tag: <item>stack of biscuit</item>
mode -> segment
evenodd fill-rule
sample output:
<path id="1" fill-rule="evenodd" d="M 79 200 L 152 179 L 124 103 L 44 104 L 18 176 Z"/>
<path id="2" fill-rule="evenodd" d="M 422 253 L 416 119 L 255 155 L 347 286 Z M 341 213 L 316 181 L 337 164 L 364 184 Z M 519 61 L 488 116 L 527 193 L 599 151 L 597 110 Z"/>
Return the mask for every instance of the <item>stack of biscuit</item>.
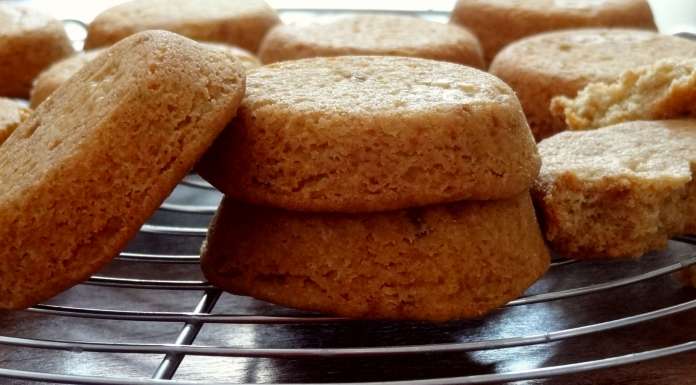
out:
<path id="1" fill-rule="evenodd" d="M 282 62 L 259 68 L 248 75 L 246 93 L 237 116 L 199 163 L 198 172 L 225 194 L 202 253 L 202 269 L 211 283 L 230 291 L 297 308 L 365 318 L 445 320 L 480 316 L 516 297 L 544 273 L 550 261 L 530 201 L 529 189 L 540 167 L 536 148 L 518 101 L 511 89 L 497 78 L 463 65 L 414 58 L 375 56 L 346 56 Z"/>

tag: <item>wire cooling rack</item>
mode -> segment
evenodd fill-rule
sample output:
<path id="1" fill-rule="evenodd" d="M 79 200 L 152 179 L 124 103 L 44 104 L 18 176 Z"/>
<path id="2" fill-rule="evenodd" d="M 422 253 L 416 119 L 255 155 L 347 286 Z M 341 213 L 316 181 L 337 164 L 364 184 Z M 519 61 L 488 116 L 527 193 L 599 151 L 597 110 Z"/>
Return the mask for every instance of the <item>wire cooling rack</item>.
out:
<path id="1" fill-rule="evenodd" d="M 589 262 L 555 258 L 548 273 L 523 296 L 482 319 L 435 324 L 412 322 L 358 321 L 300 312 L 221 292 L 204 281 L 198 269 L 198 250 L 206 232 L 206 226 L 220 201 L 220 194 L 195 175 L 187 176 L 124 252 L 104 271 L 49 302 L 24 311 L 0 313 L 0 384 L 33 381 L 73 384 L 140 384 L 295 383 L 482 384 L 570 375 L 653 360 L 696 351 L 696 291 L 681 286 L 670 274 L 696 264 L 696 238 L 682 237 L 671 241 L 667 250 L 645 256 L 641 260 Z M 314 10 L 302 10 L 290 16 L 313 15 Z M 445 15 L 436 13 L 426 14 L 434 19 Z"/>

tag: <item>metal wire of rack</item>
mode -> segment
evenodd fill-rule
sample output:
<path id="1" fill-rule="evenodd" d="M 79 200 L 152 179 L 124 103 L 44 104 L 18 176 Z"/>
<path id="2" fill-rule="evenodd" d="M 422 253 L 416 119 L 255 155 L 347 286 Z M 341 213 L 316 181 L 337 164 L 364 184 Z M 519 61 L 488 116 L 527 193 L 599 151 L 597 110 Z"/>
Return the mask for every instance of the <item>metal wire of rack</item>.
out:
<path id="1" fill-rule="evenodd" d="M 364 346 L 276 347 L 240 346 L 219 341 L 214 345 L 196 343 L 202 328 L 207 325 L 221 325 L 234 328 L 249 325 L 267 328 L 273 342 L 273 325 L 281 325 L 308 327 L 335 328 L 361 321 L 281 310 L 281 314 L 215 313 L 222 293 L 201 279 L 162 279 L 121 277 L 106 274 L 94 276 L 81 286 L 96 286 L 115 289 L 154 290 L 201 293 L 193 309 L 184 312 L 127 310 L 117 309 L 110 302 L 100 307 L 41 304 L 20 313 L 50 319 L 66 318 L 105 321 L 153 322 L 158 325 L 183 324 L 172 343 L 113 342 L 105 340 L 78 340 L 0 335 L 0 349 L 63 351 L 73 354 L 88 352 L 108 354 L 156 354 L 162 357 L 149 378 L 90 375 L 4 368 L 0 359 L 0 378 L 70 384 L 194 384 L 213 383 L 175 379 L 183 359 L 193 356 L 290 360 L 351 359 L 409 357 L 430 357 L 434 354 L 461 354 L 533 346 L 547 347 L 554 343 L 574 339 L 593 338 L 604 333 L 660 320 L 680 314 L 696 314 L 696 295 L 690 295 L 684 300 L 643 311 L 570 327 L 546 328 L 538 332 L 493 336 L 482 333 L 452 342 L 423 342 L 411 344 L 389 344 L 371 343 Z M 604 296 L 618 289 L 624 290 L 645 284 L 696 264 L 696 237 L 680 237 L 673 242 L 679 246 L 668 251 L 670 258 L 656 257 L 654 263 L 642 270 L 626 269 L 619 265 L 610 264 L 601 267 L 631 272 L 598 282 L 587 276 L 585 284 L 558 288 L 544 279 L 524 296 L 511 302 L 499 311 L 501 318 L 508 312 L 521 307 L 527 309 L 524 317 L 529 318 L 536 312 L 535 307 L 583 298 Z M 393 385 L 480 384 L 541 378 L 585 372 L 646 361 L 696 350 L 696 340 L 687 340 L 665 346 L 581 361 L 512 370 L 439 377 L 372 381 L 360 381 L 361 384 L 387 383 Z M 166 218 L 203 217 L 205 223 L 215 211 L 216 192 L 205 182 L 192 175 L 185 178 L 169 200 L 162 205 L 160 211 Z M 153 264 L 165 269 L 171 266 L 197 265 L 198 255 L 140 251 L 123 251 L 115 260 L 136 274 L 140 263 Z M 204 226 L 180 225 L 175 222 L 162 224 L 152 222 L 142 226 L 140 235 L 158 238 L 185 238 L 187 242 L 200 243 L 207 232 Z M 580 274 L 589 263 L 560 258 L 553 261 L 549 274 L 563 277 Z M 446 327 L 460 329 L 473 325 L 465 323 Z M 176 200 L 180 196 L 188 197 L 184 203 Z M 638 261 L 630 261 L 626 264 L 639 265 Z"/>

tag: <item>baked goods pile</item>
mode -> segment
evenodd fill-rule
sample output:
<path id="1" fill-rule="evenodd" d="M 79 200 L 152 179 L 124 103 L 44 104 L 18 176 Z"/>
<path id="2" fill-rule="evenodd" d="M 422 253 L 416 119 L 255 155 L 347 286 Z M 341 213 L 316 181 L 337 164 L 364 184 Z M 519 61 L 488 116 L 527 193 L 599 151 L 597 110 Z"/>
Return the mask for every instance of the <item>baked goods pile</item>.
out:
<path id="1" fill-rule="evenodd" d="M 539 160 L 533 140 L 516 96 L 502 81 L 481 71 L 451 63 L 400 57 L 345 56 L 288 61 L 265 66 L 248 74 L 246 95 L 234 121 L 199 163 L 198 172 L 226 195 L 212 226 L 202 257 L 202 268 L 209 281 L 232 292 L 253 296 L 286 305 L 354 317 L 442 320 L 478 316 L 517 297 L 542 274 L 550 261 L 538 227 L 528 190 L 538 172 Z"/>
<path id="2" fill-rule="evenodd" d="M 481 316 L 519 296 L 546 272 L 550 259 L 544 237 L 553 250 L 574 258 L 633 257 L 664 246 L 669 237 L 695 231 L 696 204 L 692 162 L 696 148 L 696 122 L 686 118 L 694 112 L 696 42 L 658 34 L 645 0 L 590 1 L 542 0 L 459 0 L 448 25 L 409 16 L 362 15 L 298 25 L 282 24 L 276 12 L 261 0 L 146 0 L 128 2 L 103 12 L 89 25 L 84 51 L 74 53 L 60 22 L 29 9 L 0 5 L 0 68 L 2 97 L 31 98 L 31 111 L 15 100 L 0 99 L 0 199 L 0 310 L 32 306 L 88 278 L 113 258 L 195 164 L 197 172 L 225 194 L 201 253 L 201 267 L 208 281 L 226 290 L 297 308 L 350 317 L 441 321 Z"/>

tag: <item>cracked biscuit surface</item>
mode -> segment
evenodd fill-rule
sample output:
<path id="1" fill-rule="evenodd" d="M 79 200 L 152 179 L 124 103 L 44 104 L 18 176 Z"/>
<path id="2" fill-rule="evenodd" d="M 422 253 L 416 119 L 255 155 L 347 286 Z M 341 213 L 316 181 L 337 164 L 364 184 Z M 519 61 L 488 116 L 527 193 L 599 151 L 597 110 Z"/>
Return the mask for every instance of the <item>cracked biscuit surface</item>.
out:
<path id="1" fill-rule="evenodd" d="M 324 56 L 359 55 L 381 55 L 417 57 L 452 62 L 484 69 L 482 52 L 477 38 L 467 30 L 462 27 L 435 22 L 416 17 L 392 15 L 358 15 L 304 25 L 295 25 L 289 24 L 276 26 L 265 37 L 259 50 L 259 56 L 264 63 L 271 63 L 279 61 Z"/>
<path id="2" fill-rule="evenodd" d="M 0 154 L 0 264 L 0 309 L 24 308 L 45 300 L 87 278 L 111 260 L 151 215 L 234 115 L 244 90 L 244 70 L 234 58 L 220 51 L 209 49 L 191 40 L 163 31 L 148 31 L 125 39 L 86 65 L 50 98 L 43 103 L 23 122 L 3 145 Z"/>
<path id="3" fill-rule="evenodd" d="M 588 131 L 565 131 L 539 143 L 539 149 L 542 159 L 542 169 L 533 189 L 533 195 L 540 210 L 542 226 L 552 248 L 565 255 L 577 258 L 636 257 L 652 250 L 663 248 L 671 236 L 696 232 L 696 184 L 692 175 L 696 167 L 696 120 L 669 120 L 665 121 L 635 121 Z"/>
<path id="4" fill-rule="evenodd" d="M 525 192 L 508 199 L 495 201 L 461 202 L 386 212 L 362 214 L 328 213 L 303 213 L 246 204 L 225 198 L 212 224 L 201 257 L 202 268 L 207 279 L 215 285 L 236 294 L 247 295 L 287 306 L 357 318 L 411 319 L 437 321 L 478 317 L 519 296 L 547 270 L 549 255 L 537 224 L 529 193 Z"/>
<path id="5" fill-rule="evenodd" d="M 591 83 L 578 93 L 574 99 L 562 96 L 553 99 L 551 105 L 552 113 L 562 118 L 571 130 L 592 129 L 634 120 L 654 120 L 684 117 L 696 117 L 696 59 L 664 59 L 653 65 L 625 71 L 617 81 L 610 83 Z"/>
<path id="6" fill-rule="evenodd" d="M 198 165 L 199 173 L 224 193 L 242 201 L 302 211 L 351 212 L 378 211 L 471 199 L 483 200 L 508 198 L 528 189 L 538 172 L 540 163 L 534 142 L 517 99 L 508 86 L 493 76 L 462 65 L 415 58 L 367 56 L 303 59 L 264 66 L 249 74 L 246 94 L 237 116 Z"/>
<path id="7" fill-rule="evenodd" d="M 562 118 L 552 115 L 550 108 L 552 98 L 558 96 L 575 97 L 578 92 L 592 82 L 614 82 L 626 71 L 642 66 L 651 65 L 664 58 L 669 57 L 689 59 L 696 55 L 696 41 L 647 31 L 619 29 L 587 29 L 554 32 L 533 36 L 511 44 L 498 54 L 491 66 L 490 71 L 510 85 L 515 91 L 523 107 L 531 129 L 538 141 L 568 128 Z"/>

